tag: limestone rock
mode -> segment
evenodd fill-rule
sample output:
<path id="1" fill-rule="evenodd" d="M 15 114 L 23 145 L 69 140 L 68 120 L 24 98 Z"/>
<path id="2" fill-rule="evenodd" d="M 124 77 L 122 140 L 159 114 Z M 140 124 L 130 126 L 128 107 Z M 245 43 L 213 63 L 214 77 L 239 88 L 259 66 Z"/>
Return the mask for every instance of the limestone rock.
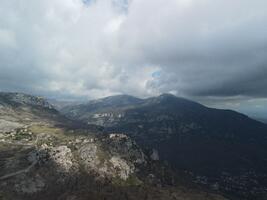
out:
<path id="1" fill-rule="evenodd" d="M 132 173 L 134 173 L 135 168 L 132 164 L 128 164 L 127 162 L 119 157 L 114 156 L 110 159 L 110 163 L 112 164 L 117 176 L 121 178 L 123 180 L 127 180 Z"/>
<path id="2" fill-rule="evenodd" d="M 66 146 L 57 146 L 59 147 L 55 147 L 49 148 L 49 154 L 51 161 L 52 161 L 58 166 L 60 167 L 58 168 L 64 172 L 70 172 L 73 168 L 75 164 L 74 165 L 73 159 L 74 159 L 72 154 L 71 149 Z"/>
<path id="3" fill-rule="evenodd" d="M 158 161 L 159 159 L 159 155 L 157 150 L 156 149 L 152 149 L 152 152 L 150 156 L 151 160 Z"/>

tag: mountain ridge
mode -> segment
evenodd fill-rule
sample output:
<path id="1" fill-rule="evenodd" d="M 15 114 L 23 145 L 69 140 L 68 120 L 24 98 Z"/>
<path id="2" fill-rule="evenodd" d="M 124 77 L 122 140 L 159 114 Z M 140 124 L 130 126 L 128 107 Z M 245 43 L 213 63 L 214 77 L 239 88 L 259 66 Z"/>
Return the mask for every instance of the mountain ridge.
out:
<path id="1" fill-rule="evenodd" d="M 240 198 L 244 198 L 255 193 L 265 193 L 258 182 L 265 182 L 264 186 L 267 187 L 267 170 L 263 167 L 267 165 L 267 151 L 266 147 L 267 143 L 267 125 L 250 118 L 246 115 L 230 110 L 217 109 L 209 108 L 198 103 L 171 95 L 164 94 L 157 97 L 153 97 L 144 99 L 138 104 L 102 107 L 100 102 L 94 110 L 94 103 L 90 103 L 90 108 L 88 111 L 86 105 L 81 105 L 78 107 L 70 107 L 60 110 L 68 117 L 79 120 L 89 124 L 94 124 L 102 126 L 109 132 L 122 132 L 135 139 L 138 144 L 144 149 L 157 149 L 160 159 L 168 161 L 175 168 L 182 170 L 187 170 L 199 177 L 204 177 L 206 184 L 211 186 L 215 184 L 220 185 L 220 191 L 226 192 L 230 194 L 234 193 Z M 237 181 L 231 181 L 227 184 L 231 186 L 230 190 L 224 182 L 232 177 L 236 177 Z M 246 175 L 252 171 L 254 175 Z M 258 188 L 255 192 L 253 188 Z"/>
<path id="2" fill-rule="evenodd" d="M 51 109 L 51 110 L 55 108 L 46 100 L 43 97 L 30 95 L 24 93 L 12 92 L 0 92 L 0 103 L 3 104 L 9 104 L 14 106 L 17 105 L 17 106 L 22 105 L 39 106 L 45 108 Z"/>

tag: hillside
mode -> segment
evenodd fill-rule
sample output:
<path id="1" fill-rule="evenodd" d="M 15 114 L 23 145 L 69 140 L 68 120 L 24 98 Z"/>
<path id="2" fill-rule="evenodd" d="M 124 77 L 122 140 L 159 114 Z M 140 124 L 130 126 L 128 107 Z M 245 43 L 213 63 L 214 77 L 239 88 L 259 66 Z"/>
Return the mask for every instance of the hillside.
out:
<path id="1" fill-rule="evenodd" d="M 122 132 L 135 139 L 137 143 L 145 150 L 154 149 L 158 153 L 160 160 L 169 162 L 175 169 L 187 171 L 194 178 L 196 182 L 241 199 L 265 199 L 267 186 L 267 126 L 242 114 L 229 110 L 222 110 L 209 108 L 195 102 L 168 94 L 164 94 L 157 97 L 145 99 L 139 99 L 127 96 L 120 96 L 110 97 L 75 106 L 64 107 L 61 111 L 70 118 L 82 121 L 89 124 L 94 124 L 104 126 L 106 131 L 115 132 Z M 127 100 L 134 99 L 134 101 Z"/>
<path id="2" fill-rule="evenodd" d="M 147 199 L 199 200 L 225 200 L 222 196 L 200 187 L 190 181 L 185 174 L 177 175 L 169 166 L 154 159 L 144 152 L 134 140 L 123 134 L 102 132 L 94 126 L 86 126 L 76 121 L 68 120 L 52 107 L 45 99 L 24 94 L 14 93 L 0 93 L 0 118 L 1 122 L 0 133 L 0 200 L 33 200 L 38 199 L 42 200 L 51 199 L 59 200 L 63 199 L 72 200 L 81 200 L 90 199 L 94 200 L 105 199 L 123 200 L 128 199 Z"/>

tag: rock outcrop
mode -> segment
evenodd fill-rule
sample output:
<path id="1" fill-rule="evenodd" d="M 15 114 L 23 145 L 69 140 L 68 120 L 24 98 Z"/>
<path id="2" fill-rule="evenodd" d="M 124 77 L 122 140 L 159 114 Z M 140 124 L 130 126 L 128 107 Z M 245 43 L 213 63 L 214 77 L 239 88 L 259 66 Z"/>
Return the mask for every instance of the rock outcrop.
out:
<path id="1" fill-rule="evenodd" d="M 79 149 L 79 154 L 81 161 L 83 165 L 87 170 L 92 171 L 96 173 L 102 177 L 118 177 L 126 181 L 137 169 L 139 165 L 145 165 L 146 161 L 145 156 L 141 149 L 131 139 L 125 135 L 121 134 L 109 134 L 111 135 L 101 138 L 101 142 L 98 141 L 94 142 L 88 142 L 82 145 Z"/>

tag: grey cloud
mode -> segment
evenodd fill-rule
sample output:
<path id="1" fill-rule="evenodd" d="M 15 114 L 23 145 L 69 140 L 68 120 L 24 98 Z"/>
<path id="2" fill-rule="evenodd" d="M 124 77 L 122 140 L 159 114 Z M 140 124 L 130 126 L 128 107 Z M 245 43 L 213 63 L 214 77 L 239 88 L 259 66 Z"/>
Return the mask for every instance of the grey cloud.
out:
<path id="1" fill-rule="evenodd" d="M 97 0 L 93 1 L 71 0 L 38 1 L 30 0 L 26 3 L 22 1 L 18 2 L 14 0 L 1 0 L 0 5 L 0 90 L 16 90 L 65 98 L 96 98 L 113 94 L 126 93 L 142 97 L 150 96 L 165 92 L 170 92 L 183 96 L 196 99 L 203 99 L 212 97 L 228 98 L 236 97 L 240 99 L 267 98 L 267 25 L 267 2 L 263 0 L 238 0 L 234 1 L 216 0 L 130 0 Z"/>
<path id="2" fill-rule="evenodd" d="M 147 86 L 159 88 L 161 92 L 175 90 L 180 94 L 187 96 L 206 96 L 210 95 L 219 96 L 246 95 L 253 97 L 263 96 L 267 96 L 265 87 L 266 83 L 266 76 L 267 62 L 266 57 L 267 33 L 267 29 L 265 25 L 267 21 L 266 8 L 266 2 L 262 1 L 236 1 L 232 2 L 218 1 L 188 1 L 183 2 L 189 2 L 182 10 L 174 6 L 175 1 L 170 2 L 168 6 L 161 1 L 151 5 L 153 11 L 159 9 L 159 12 L 149 13 L 139 1 L 134 1 L 135 9 L 126 21 L 126 23 L 122 28 L 122 32 L 126 35 L 123 42 L 128 49 L 136 49 L 132 57 L 134 63 L 140 64 L 140 60 L 160 66 L 165 74 Z M 133 43 L 125 41 L 129 38 L 133 38 Z"/>

